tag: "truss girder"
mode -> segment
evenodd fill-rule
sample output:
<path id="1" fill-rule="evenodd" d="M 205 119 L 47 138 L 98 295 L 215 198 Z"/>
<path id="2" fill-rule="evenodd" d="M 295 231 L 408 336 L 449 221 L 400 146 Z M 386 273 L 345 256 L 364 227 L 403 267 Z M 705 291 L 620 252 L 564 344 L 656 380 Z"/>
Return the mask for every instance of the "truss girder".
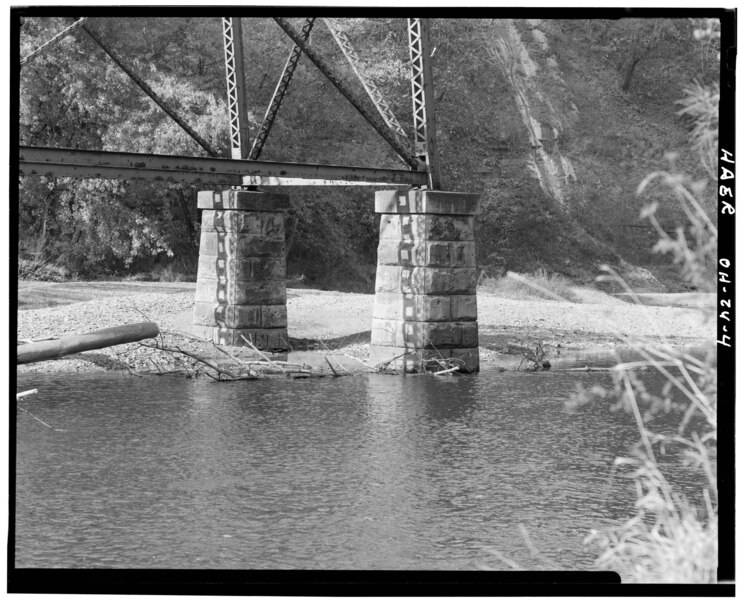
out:
<path id="1" fill-rule="evenodd" d="M 426 182 L 425 172 L 361 167 L 232 159 L 81 150 L 21 146 L 19 158 L 20 173 L 27 175 L 45 175 L 59 177 L 85 177 L 123 179 L 146 179 L 158 181 L 182 181 L 223 185 L 241 185 L 244 178 L 262 178 L 259 184 L 276 185 L 303 185 L 297 180 L 308 180 L 315 185 L 348 184 L 362 183 L 384 185 L 388 184 L 418 186 Z"/>
<path id="2" fill-rule="evenodd" d="M 38 56 L 49 50 L 55 45 L 82 25 L 87 19 L 87 17 L 82 17 L 40 46 L 21 60 L 19 65 L 22 67 L 32 61 Z"/>
<path id="3" fill-rule="evenodd" d="M 248 157 L 249 139 L 248 116 L 245 88 L 243 50 L 241 30 L 242 31 L 240 18 L 222 18 L 225 59 L 225 65 L 230 128 L 231 158 L 236 159 L 243 159 Z"/>
<path id="4" fill-rule="evenodd" d="M 415 153 L 426 164 L 429 178 L 429 184 L 432 189 L 440 189 L 440 183 L 437 159 L 437 148 L 435 126 L 435 118 L 432 69 L 430 58 L 429 19 L 408 19 L 409 47 L 410 51 Z"/>
<path id="5" fill-rule="evenodd" d="M 358 97 L 327 62 L 309 45 L 302 40 L 300 34 L 286 18 L 274 17 L 276 22 L 335 87 L 356 109 L 409 166 L 416 169 L 421 165 L 412 152 L 399 143 L 394 133 L 381 118 L 376 115 L 375 111 L 368 109 L 362 99 Z"/>
<path id="6" fill-rule="evenodd" d="M 432 189 L 439 188 L 435 130 L 434 101 L 428 25 L 428 19 L 408 19 L 408 27 L 411 64 L 414 129 L 414 150 L 407 147 L 409 140 L 374 81 L 364 73 L 359 57 L 342 29 L 330 19 L 326 19 L 328 28 L 376 107 L 376 111 L 350 88 L 337 71 L 322 58 L 307 41 L 316 18 L 307 18 L 300 33 L 287 19 L 275 17 L 277 23 L 292 40 L 294 44 L 252 149 L 248 150 L 249 134 L 240 18 L 222 18 L 230 120 L 231 159 L 187 157 L 160 155 L 21 147 L 20 173 L 61 177 L 90 177 L 163 181 L 183 181 L 196 184 L 239 185 L 378 185 L 427 186 Z M 402 170 L 261 161 L 257 160 L 263 148 L 302 53 L 306 55 L 366 120 L 413 170 Z M 158 96 L 130 65 L 85 24 L 83 17 L 56 35 L 21 61 L 26 64 L 78 28 L 82 29 L 145 93 L 193 139 L 214 158 L 220 154 Z"/>
<path id="7" fill-rule="evenodd" d="M 386 124 L 393 131 L 401 143 L 407 144 L 407 135 L 395 116 L 389 105 L 373 78 L 364 73 L 361 60 L 349 39 L 335 19 L 326 18 L 323 19 L 334 39 L 346 58 Z"/>
<path id="8" fill-rule="evenodd" d="M 212 156 L 219 156 L 218 152 L 175 112 L 136 72 L 132 66 L 131 66 L 107 44 L 103 40 L 100 36 L 86 25 L 82 23 L 81 27 L 85 32 L 137 85 L 141 89 L 174 121 L 197 143 Z"/>
<path id="9" fill-rule="evenodd" d="M 249 155 L 249 159 L 258 159 L 268 138 L 289 85 L 297 66 L 303 50 L 296 43 L 291 50 L 288 58 L 263 120 L 261 127 L 256 137 Z M 307 18 L 300 34 L 303 40 L 307 42 L 316 18 Z"/>

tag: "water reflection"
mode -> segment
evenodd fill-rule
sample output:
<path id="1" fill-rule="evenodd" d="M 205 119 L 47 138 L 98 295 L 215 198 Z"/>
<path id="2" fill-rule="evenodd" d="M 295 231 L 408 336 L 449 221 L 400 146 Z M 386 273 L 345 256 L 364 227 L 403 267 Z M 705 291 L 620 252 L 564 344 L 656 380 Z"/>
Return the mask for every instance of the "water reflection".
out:
<path id="1" fill-rule="evenodd" d="M 607 373 L 489 373 L 468 377 L 393 376 L 375 375 L 323 380 L 242 382 L 226 384 L 162 377 L 27 375 L 19 383 L 19 389 L 40 388 L 25 407 L 68 433 L 52 432 L 20 413 L 17 421 L 16 560 L 18 566 L 209 568 L 376 569 L 473 569 L 481 566 L 504 567 L 487 551 L 490 547 L 527 566 L 536 567 L 518 526 L 523 523 L 543 554 L 568 568 L 589 568 L 593 556 L 580 543 L 589 529 L 623 518 L 633 501 L 633 488 L 611 474 L 611 462 L 637 439 L 632 419 L 597 402 L 569 415 L 563 405 L 579 381 L 586 386 L 610 382 Z"/>

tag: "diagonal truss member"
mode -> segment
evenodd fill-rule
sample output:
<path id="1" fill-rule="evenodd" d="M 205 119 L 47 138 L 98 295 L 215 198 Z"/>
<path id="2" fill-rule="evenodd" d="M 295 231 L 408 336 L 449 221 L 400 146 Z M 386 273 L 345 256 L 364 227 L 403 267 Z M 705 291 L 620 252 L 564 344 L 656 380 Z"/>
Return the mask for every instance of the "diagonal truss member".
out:
<path id="1" fill-rule="evenodd" d="M 416 157 L 398 141 L 393 131 L 389 129 L 385 122 L 376 115 L 374 111 L 367 108 L 366 103 L 353 92 L 343 81 L 329 64 L 309 45 L 302 39 L 300 34 L 286 18 L 274 17 L 274 20 L 336 88 L 356 109 L 409 166 L 416 170 L 420 165 Z"/>
<path id="2" fill-rule="evenodd" d="M 134 69 L 129 65 L 111 48 L 104 42 L 100 36 L 86 25 L 82 23 L 81 28 L 140 88 L 197 143 L 212 156 L 219 156 L 218 152 L 191 127 L 162 99 L 153 90 L 144 80 L 139 77 Z"/>
<path id="3" fill-rule="evenodd" d="M 245 159 L 248 155 L 249 138 L 248 117 L 244 76 L 244 65 L 242 39 L 242 30 L 240 18 L 222 18 L 225 58 L 225 62 L 230 128 L 231 157 L 235 159 Z"/>
<path id="4" fill-rule="evenodd" d="M 20 66 L 23 67 L 41 54 L 47 51 L 56 44 L 83 24 L 87 19 L 87 17 L 82 17 L 40 46 L 35 50 L 23 58 L 20 62 Z"/>
<path id="5" fill-rule="evenodd" d="M 415 152 L 420 160 L 426 161 L 429 183 L 432 189 L 440 189 L 440 184 L 437 155 L 437 147 L 435 127 L 435 117 L 432 72 L 432 66 L 430 62 L 429 19 L 408 19 L 409 44 L 412 72 L 411 76 L 412 90 Z"/>
<path id="6" fill-rule="evenodd" d="M 325 23 L 337 44 L 340 48 L 388 127 L 393 130 L 400 142 L 406 143 L 407 135 L 393 113 L 388 103 L 378 88 L 373 78 L 364 73 L 361 61 L 350 41 L 338 24 L 336 19 L 324 18 Z"/>
<path id="7" fill-rule="evenodd" d="M 249 155 L 249 159 L 253 160 L 257 160 L 261 154 L 266 141 L 269 135 L 293 75 L 295 71 L 302 53 L 302 49 L 295 43 L 290 53 L 264 118 Z M 300 34 L 303 41 L 307 41 L 314 24 L 315 18 L 307 18 Z"/>

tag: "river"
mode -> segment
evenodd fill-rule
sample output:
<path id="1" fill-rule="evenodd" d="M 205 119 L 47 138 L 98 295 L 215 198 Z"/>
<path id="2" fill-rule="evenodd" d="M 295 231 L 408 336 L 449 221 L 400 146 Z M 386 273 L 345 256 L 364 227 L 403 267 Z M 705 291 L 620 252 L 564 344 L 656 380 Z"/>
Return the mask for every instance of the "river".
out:
<path id="1" fill-rule="evenodd" d="M 610 473 L 615 456 L 626 455 L 639 436 L 632 416 L 610 410 L 610 401 L 595 401 L 570 414 L 563 405 L 578 386 L 611 385 L 606 372 L 573 372 L 556 369 L 546 373 L 494 372 L 455 377 L 370 375 L 314 380 L 265 380 L 224 383 L 173 376 L 136 377 L 127 374 L 19 375 L 18 390 L 38 388 L 38 394 L 22 399 L 19 404 L 57 430 L 49 429 L 19 410 L 16 431 L 15 561 L 16 567 L 246 569 L 507 569 L 503 557 L 531 570 L 543 567 L 543 556 L 567 569 L 590 569 L 597 552 L 582 545 L 588 530 L 625 520 L 634 500 L 634 484 Z M 679 486 L 693 486 L 693 474 L 677 473 Z M 541 558 L 535 557 L 522 533 L 522 525 Z"/>

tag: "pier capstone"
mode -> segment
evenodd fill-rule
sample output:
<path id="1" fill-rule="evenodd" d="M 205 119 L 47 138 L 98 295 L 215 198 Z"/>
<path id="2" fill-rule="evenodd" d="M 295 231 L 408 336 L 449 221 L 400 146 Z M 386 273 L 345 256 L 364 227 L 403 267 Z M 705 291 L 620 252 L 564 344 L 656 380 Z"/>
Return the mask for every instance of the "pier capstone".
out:
<path id="1" fill-rule="evenodd" d="M 261 350 L 286 350 L 288 346 L 286 300 L 285 212 L 289 207 L 288 195 L 231 189 L 222 191 L 203 191 L 198 193 L 198 208 L 203 208 L 193 332 L 201 338 L 226 346 L 246 346 L 245 338 Z"/>
<path id="2" fill-rule="evenodd" d="M 411 371 L 424 370 L 439 360 L 464 372 L 479 371 L 476 289 L 478 274 L 474 233 L 474 218 L 478 205 L 478 194 L 421 190 L 391 190 L 377 192 L 375 199 L 376 212 L 381 214 L 374 307 L 371 337 L 371 360 L 373 364 L 387 363 L 390 368 Z"/>

